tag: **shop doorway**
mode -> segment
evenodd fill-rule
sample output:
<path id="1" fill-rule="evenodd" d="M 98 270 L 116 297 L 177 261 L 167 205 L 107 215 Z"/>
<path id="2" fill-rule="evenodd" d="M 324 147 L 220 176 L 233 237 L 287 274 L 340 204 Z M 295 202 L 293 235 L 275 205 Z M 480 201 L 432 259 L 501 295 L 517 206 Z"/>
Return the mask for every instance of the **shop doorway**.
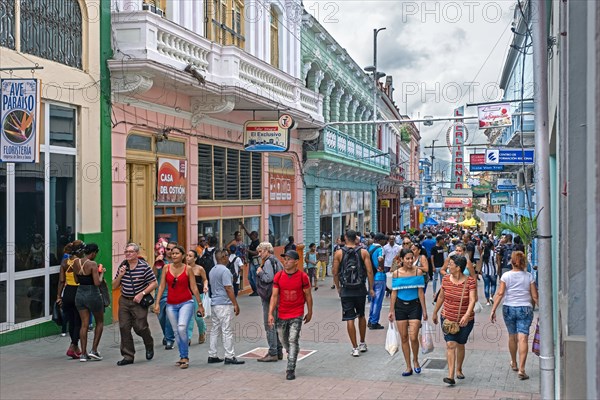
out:
<path id="1" fill-rule="evenodd" d="M 127 232 L 128 242 L 133 243 L 137 243 L 140 247 L 140 254 L 150 261 L 153 257 L 154 237 L 153 183 L 152 164 L 132 163 L 127 163 Z M 126 243 L 118 245 L 124 250 Z"/>

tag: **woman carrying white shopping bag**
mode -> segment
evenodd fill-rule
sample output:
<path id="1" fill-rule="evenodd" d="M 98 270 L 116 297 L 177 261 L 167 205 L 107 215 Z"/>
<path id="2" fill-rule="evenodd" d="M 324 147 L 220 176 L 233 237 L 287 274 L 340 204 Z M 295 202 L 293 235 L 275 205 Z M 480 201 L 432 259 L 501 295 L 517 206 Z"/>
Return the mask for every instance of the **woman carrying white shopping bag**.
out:
<path id="1" fill-rule="evenodd" d="M 385 347 L 386 351 L 392 356 L 398 351 L 399 345 L 399 335 L 394 322 L 390 322 L 389 327 L 387 333 Z"/>
<path id="2" fill-rule="evenodd" d="M 427 312 L 424 291 L 425 282 L 423 272 L 413 265 L 414 255 L 410 249 L 402 249 L 398 256 L 401 266 L 400 268 L 393 272 L 392 294 L 390 298 L 390 309 L 389 318 L 390 322 L 396 321 L 397 327 L 400 334 L 402 349 L 406 364 L 406 370 L 402 372 L 402 376 L 409 376 L 413 374 L 413 371 L 418 374 L 422 371 L 418 358 L 419 348 L 419 341 L 418 337 L 422 319 L 427 322 Z M 411 349 L 413 361 L 411 365 Z"/>

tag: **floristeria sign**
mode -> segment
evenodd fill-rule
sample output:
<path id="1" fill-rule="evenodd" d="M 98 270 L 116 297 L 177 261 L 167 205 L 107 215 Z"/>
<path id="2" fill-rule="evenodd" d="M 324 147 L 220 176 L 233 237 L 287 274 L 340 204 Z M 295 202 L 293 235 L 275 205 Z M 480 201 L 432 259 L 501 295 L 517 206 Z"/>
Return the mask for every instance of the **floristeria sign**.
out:
<path id="1" fill-rule="evenodd" d="M 38 162 L 39 150 L 39 125 L 38 120 L 40 101 L 40 81 L 36 79 L 1 79 L 0 84 L 0 162 Z"/>
<path id="2" fill-rule="evenodd" d="M 284 114 L 279 117 L 278 121 L 247 121 L 244 125 L 244 147 L 246 151 L 263 152 L 286 152 L 289 148 L 289 144 L 290 132 L 294 125 L 294 120 L 290 115 Z"/>
<path id="3" fill-rule="evenodd" d="M 498 103 L 498 104 L 478 106 L 479 129 L 483 129 L 512 126 L 511 112 L 510 103 Z"/>
<path id="4" fill-rule="evenodd" d="M 187 180 L 186 165 L 186 161 L 182 160 L 163 158 L 159 158 L 158 161 L 157 198 L 158 203 L 186 203 L 186 186 Z"/>
<path id="5" fill-rule="evenodd" d="M 468 198 L 444 198 L 444 203 L 443 201 L 444 208 L 467 208 L 472 207 L 472 199 Z"/>

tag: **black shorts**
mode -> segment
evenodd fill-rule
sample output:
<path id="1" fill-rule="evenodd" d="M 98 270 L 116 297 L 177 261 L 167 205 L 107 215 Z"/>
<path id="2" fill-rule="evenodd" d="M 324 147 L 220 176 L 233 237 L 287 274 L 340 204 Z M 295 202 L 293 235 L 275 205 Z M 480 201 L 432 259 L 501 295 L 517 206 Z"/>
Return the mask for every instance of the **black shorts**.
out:
<path id="1" fill-rule="evenodd" d="M 75 303 L 77 310 L 81 311 L 87 309 L 92 313 L 96 312 L 100 312 L 104 310 L 103 301 L 98 287 L 93 285 L 80 285 L 77 290 L 75 299 Z"/>
<path id="2" fill-rule="evenodd" d="M 316 276 L 316 268 L 308 268 L 305 270 L 310 280 L 314 279 Z"/>
<path id="3" fill-rule="evenodd" d="M 459 332 L 453 335 L 449 334 L 444 334 L 444 338 L 446 342 L 453 341 L 459 344 L 463 345 L 467 343 L 470 334 L 474 326 L 474 320 L 472 320 L 464 327 L 460 327 Z M 445 319 L 442 316 L 441 321 L 441 325 L 443 325 Z"/>
<path id="4" fill-rule="evenodd" d="M 422 320 L 422 308 L 419 299 L 409 301 L 405 301 L 397 298 L 395 302 L 395 306 L 394 308 L 396 321 L 413 320 Z"/>
<path id="5" fill-rule="evenodd" d="M 365 310 L 366 296 L 356 296 L 354 297 L 341 297 L 342 311 L 342 321 L 354 320 L 358 317 L 365 317 Z"/>

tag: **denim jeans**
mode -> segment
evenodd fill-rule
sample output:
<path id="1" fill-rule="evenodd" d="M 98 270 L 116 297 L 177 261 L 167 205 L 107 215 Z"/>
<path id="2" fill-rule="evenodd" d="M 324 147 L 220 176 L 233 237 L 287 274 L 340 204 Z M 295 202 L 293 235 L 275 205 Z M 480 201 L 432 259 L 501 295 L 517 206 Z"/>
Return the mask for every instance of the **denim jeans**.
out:
<path id="1" fill-rule="evenodd" d="M 497 280 L 497 275 L 491 275 L 485 274 L 483 275 L 484 285 L 484 291 L 486 300 L 488 300 L 494 296 L 496 290 Z"/>
<path id="2" fill-rule="evenodd" d="M 270 299 L 265 300 L 261 298 L 262 305 L 263 311 L 263 317 L 267 340 L 269 347 L 268 354 L 272 356 L 282 353 L 282 347 L 277 330 L 275 326 L 271 327 L 268 323 L 268 317 L 269 311 Z M 276 307 L 273 314 L 276 321 L 278 315 Z"/>
<path id="3" fill-rule="evenodd" d="M 166 302 L 166 296 L 162 296 L 164 297 L 159 301 L 159 311 L 158 318 L 163 334 L 165 340 L 169 343 L 174 343 L 175 339 L 175 335 L 171 324 L 167 317 L 166 308 L 167 303 Z"/>
<path id="4" fill-rule="evenodd" d="M 372 324 L 378 324 L 385 294 L 386 283 L 385 279 L 381 281 L 374 281 L 373 289 L 375 294 L 371 302 L 369 317 L 368 322 Z"/>
<path id="5" fill-rule="evenodd" d="M 277 322 L 277 328 L 278 334 L 281 339 L 283 345 L 288 353 L 287 358 L 287 370 L 295 370 L 297 358 L 299 351 L 299 339 L 302 325 L 303 317 L 299 317 L 297 318 L 283 320 L 279 319 Z"/>
<path id="6" fill-rule="evenodd" d="M 194 308 L 193 317 L 190 321 L 188 328 L 188 338 L 193 338 L 193 334 L 194 320 L 198 328 L 199 335 L 205 334 L 206 330 L 206 325 L 203 317 L 197 317 L 198 304 L 194 296 L 193 298 Z M 201 301 L 203 298 L 204 294 L 201 294 Z"/>
<path id="7" fill-rule="evenodd" d="M 437 290 L 438 280 L 441 288 L 441 286 L 442 277 L 440 272 L 441 271 L 441 267 L 436 267 L 435 269 L 434 267 L 433 282 L 433 288 L 434 294 L 437 293 Z"/>
<path id="8" fill-rule="evenodd" d="M 248 280 L 253 292 L 257 292 L 256 281 L 256 277 L 258 266 L 259 265 L 254 265 L 251 260 L 249 267 Z"/>
<path id="9" fill-rule="evenodd" d="M 194 304 L 193 300 L 189 300 L 182 303 L 176 304 L 167 304 L 166 308 L 166 312 L 171 325 L 176 327 L 175 336 L 180 355 L 180 358 L 189 358 L 189 349 L 187 329 L 192 317 L 194 310 Z"/>
<path id="10" fill-rule="evenodd" d="M 217 348 L 219 336 L 222 334 L 222 340 L 225 351 L 225 358 L 231 358 L 235 357 L 234 349 L 233 330 L 233 325 L 234 309 L 233 305 L 213 305 L 211 308 L 211 320 L 212 326 L 210 334 L 209 348 L 208 357 L 218 357 Z"/>

